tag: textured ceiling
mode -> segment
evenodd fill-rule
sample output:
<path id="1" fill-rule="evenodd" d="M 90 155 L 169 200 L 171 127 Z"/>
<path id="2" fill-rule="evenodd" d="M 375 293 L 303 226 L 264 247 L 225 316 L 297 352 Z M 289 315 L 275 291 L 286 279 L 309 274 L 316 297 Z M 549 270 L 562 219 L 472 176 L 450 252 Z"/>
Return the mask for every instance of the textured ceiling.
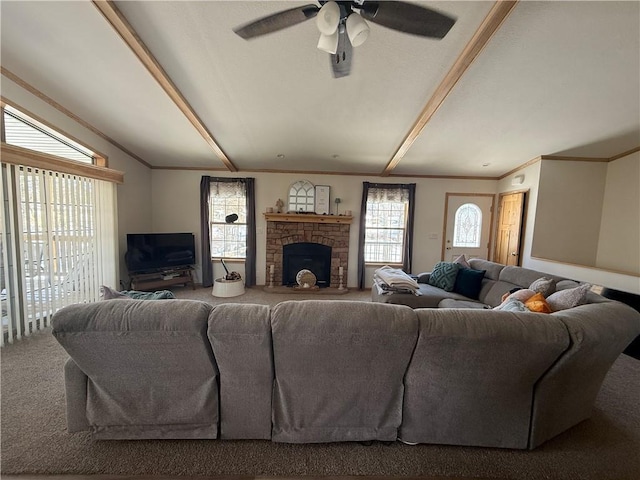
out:
<path id="1" fill-rule="evenodd" d="M 327 54 L 316 49 L 318 34 L 314 20 L 247 42 L 233 33 L 232 28 L 271 13 L 310 2 L 126 1 L 114 3 L 235 167 L 241 171 L 274 170 L 381 173 L 411 129 L 434 92 L 493 6 L 493 2 L 415 2 L 457 17 L 457 23 L 442 41 L 406 35 L 372 24 L 368 42 L 355 49 L 351 76 L 333 79 Z M 537 156 L 554 154 L 609 157 L 640 146 L 640 2 L 529 2 L 520 2 L 455 86 L 391 173 L 406 175 L 500 176 Z M 2 67 L 45 94 L 154 167 L 227 168 L 215 153 L 91 2 L 1 2 Z"/>

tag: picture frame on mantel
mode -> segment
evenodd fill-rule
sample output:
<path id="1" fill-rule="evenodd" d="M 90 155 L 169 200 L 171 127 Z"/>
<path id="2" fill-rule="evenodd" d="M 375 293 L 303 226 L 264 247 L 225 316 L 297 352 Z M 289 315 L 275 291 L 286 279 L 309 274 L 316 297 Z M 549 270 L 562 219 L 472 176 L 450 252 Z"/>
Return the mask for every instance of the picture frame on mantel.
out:
<path id="1" fill-rule="evenodd" d="M 315 213 L 319 215 L 330 215 L 330 186 L 322 185 L 315 185 Z"/>

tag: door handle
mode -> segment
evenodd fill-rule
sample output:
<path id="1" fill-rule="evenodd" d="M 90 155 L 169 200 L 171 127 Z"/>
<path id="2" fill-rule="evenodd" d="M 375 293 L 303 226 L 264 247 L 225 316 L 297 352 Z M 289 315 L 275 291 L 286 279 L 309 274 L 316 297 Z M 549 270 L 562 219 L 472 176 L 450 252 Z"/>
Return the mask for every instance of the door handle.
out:
<path id="1" fill-rule="evenodd" d="M 515 252 L 511 252 L 511 256 L 516 256 L 519 255 Z"/>

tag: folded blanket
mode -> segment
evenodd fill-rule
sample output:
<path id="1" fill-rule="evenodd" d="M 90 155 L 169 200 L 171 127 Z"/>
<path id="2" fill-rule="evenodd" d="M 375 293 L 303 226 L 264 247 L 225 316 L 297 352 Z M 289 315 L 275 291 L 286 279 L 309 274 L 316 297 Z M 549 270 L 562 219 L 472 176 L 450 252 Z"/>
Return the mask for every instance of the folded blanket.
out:
<path id="1" fill-rule="evenodd" d="M 390 286 L 394 287 L 409 288 L 415 290 L 419 289 L 418 283 L 411 277 L 403 271 L 389 266 L 384 266 L 374 271 L 374 278 L 377 277 L 384 283 Z"/>
<path id="2" fill-rule="evenodd" d="M 378 278 L 374 278 L 374 285 L 377 290 L 379 295 L 385 295 L 398 293 L 407 294 L 411 294 L 417 296 L 421 296 L 421 292 L 412 288 L 408 288 L 391 286 L 383 282 Z"/>
<path id="3" fill-rule="evenodd" d="M 417 281 L 401 270 L 389 266 L 385 266 L 378 269 L 374 272 L 374 283 L 380 295 L 384 294 L 401 293 L 407 293 L 419 296 L 420 295 L 419 288 Z"/>

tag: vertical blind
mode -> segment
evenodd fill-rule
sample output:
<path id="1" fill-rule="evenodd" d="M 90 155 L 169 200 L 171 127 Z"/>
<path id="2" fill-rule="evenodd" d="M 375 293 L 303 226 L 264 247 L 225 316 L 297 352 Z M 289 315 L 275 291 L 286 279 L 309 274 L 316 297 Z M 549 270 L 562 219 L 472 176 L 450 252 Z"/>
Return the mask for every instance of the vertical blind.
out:
<path id="1" fill-rule="evenodd" d="M 0 343 L 10 342 L 50 325 L 51 315 L 65 305 L 99 300 L 99 285 L 114 285 L 116 281 L 117 258 L 115 209 L 115 183 L 25 166 L 0 163 L 0 193 L 3 201 L 0 212 L 0 299 L 2 306 L 2 333 Z"/>

